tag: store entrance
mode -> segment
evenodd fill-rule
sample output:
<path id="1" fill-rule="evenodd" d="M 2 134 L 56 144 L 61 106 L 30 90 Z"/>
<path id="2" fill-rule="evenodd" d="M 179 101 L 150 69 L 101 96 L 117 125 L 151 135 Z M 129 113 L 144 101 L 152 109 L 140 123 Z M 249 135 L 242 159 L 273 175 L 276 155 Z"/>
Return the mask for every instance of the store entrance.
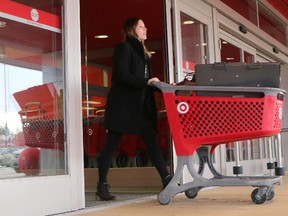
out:
<path id="1" fill-rule="evenodd" d="M 165 39 L 165 24 L 163 12 L 165 8 L 162 0 L 127 0 L 123 1 L 101 0 L 81 0 L 80 5 L 81 27 L 81 46 L 82 68 L 81 72 L 82 82 L 83 137 L 84 151 L 85 177 L 85 187 L 86 191 L 95 192 L 98 179 L 97 160 L 98 155 L 106 142 L 107 134 L 103 124 L 105 112 L 106 97 L 111 84 L 112 56 L 114 47 L 123 40 L 121 29 L 124 22 L 131 17 L 138 17 L 143 19 L 148 30 L 148 38 L 145 42 L 148 49 L 153 52 L 152 59 L 152 68 L 154 76 L 156 76 L 162 81 L 167 82 L 166 54 Z M 111 191 L 159 191 L 161 188 L 161 180 L 156 170 L 147 155 L 146 147 L 140 137 L 133 135 L 124 135 L 119 148 L 115 154 L 111 168 L 109 172 L 108 180 L 111 187 Z M 158 141 L 168 166 L 170 166 L 170 137 L 162 95 L 161 93 L 155 93 L 158 112 L 158 123 L 159 130 Z"/>

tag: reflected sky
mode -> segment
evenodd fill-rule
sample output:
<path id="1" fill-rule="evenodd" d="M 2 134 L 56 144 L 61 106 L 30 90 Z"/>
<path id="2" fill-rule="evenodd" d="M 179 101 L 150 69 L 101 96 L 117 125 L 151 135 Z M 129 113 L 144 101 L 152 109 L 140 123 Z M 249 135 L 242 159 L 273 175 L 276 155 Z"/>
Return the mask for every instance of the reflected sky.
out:
<path id="1" fill-rule="evenodd" d="M 18 113 L 20 111 L 20 107 L 17 102 L 13 96 L 15 92 L 21 91 L 33 86 L 43 84 L 43 75 L 42 71 L 35 70 L 4 64 L 0 63 L 0 126 L 5 128 L 6 122 L 8 127 L 11 132 L 15 132 L 21 130 L 21 124 L 20 117 Z"/>

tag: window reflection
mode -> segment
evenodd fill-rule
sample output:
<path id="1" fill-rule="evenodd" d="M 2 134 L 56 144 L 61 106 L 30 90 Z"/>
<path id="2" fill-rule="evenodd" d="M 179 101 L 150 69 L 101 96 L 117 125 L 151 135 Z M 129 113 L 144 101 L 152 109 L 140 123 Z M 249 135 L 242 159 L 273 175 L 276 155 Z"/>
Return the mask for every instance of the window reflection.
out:
<path id="1" fill-rule="evenodd" d="M 61 12 L 62 1 L 47 1 L 41 0 L 36 2 L 10 1 L 5 0 L 1 3 L 6 7 L 0 7 L 0 23 L 5 23 L 0 32 L 0 178 L 12 178 L 30 176 L 66 174 L 66 170 L 64 138 L 64 88 L 62 56 L 62 47 Z M 24 13 L 29 12 L 30 17 L 23 18 L 19 11 Z M 7 10 L 12 7 L 15 11 Z"/>

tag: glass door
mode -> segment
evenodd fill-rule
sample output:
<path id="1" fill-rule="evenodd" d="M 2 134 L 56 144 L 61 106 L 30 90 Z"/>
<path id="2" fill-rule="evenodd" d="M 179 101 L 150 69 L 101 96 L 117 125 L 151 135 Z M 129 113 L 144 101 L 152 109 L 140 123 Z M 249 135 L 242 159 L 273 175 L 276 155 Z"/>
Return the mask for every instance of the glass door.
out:
<path id="1" fill-rule="evenodd" d="M 211 51 L 213 46 L 213 41 L 211 37 L 208 36 L 212 35 L 212 24 L 209 15 L 211 12 L 205 5 L 201 5 L 202 10 L 207 10 L 207 16 L 197 10 L 197 5 L 192 5 L 191 2 L 187 1 L 186 0 L 184 4 L 182 1 L 172 1 L 172 7 L 174 11 L 173 24 L 174 48 L 175 68 L 175 72 L 174 77 L 176 83 L 182 81 L 187 74 L 194 76 L 195 72 L 195 64 L 205 64 L 210 62 L 213 58 L 213 52 Z M 220 165 L 219 157 L 219 149 L 216 149 L 215 156 L 213 159 L 214 166 L 218 169 Z M 184 182 L 188 181 L 191 177 L 188 173 L 184 172 Z M 196 153 L 193 162 L 197 167 L 199 165 L 199 161 Z M 209 175 L 209 173 L 204 171 L 204 175 Z M 174 159 L 175 161 L 177 157 L 175 154 Z"/>
<path id="2" fill-rule="evenodd" d="M 267 172 L 265 166 L 270 153 L 269 152 L 268 143 L 266 139 L 255 139 L 251 140 L 248 140 L 237 142 L 226 143 L 226 169 L 227 175 L 233 175 L 233 166 L 243 166 L 243 174 L 248 175 L 259 173 Z M 230 63 L 246 63 L 263 62 L 265 58 L 260 58 L 260 56 L 256 54 L 256 49 L 252 47 L 240 40 L 235 37 L 224 31 L 220 30 L 219 33 L 220 38 L 219 42 L 220 44 L 221 62 Z M 275 156 L 274 150 L 272 154 L 274 158 Z M 238 152 L 238 155 L 235 153 Z"/>
<path id="3" fill-rule="evenodd" d="M 62 0 L 50 1 L 2 0 L 0 11 L 0 190 L 5 196 L 0 197 L 1 209 L 1 215 L 20 215 L 24 212 L 29 215 L 45 215 L 78 209 L 83 207 L 83 196 L 79 190 L 79 200 L 72 199 L 72 186 L 80 186 L 72 180 L 81 176 L 81 170 L 77 170 L 79 176 L 74 175 L 75 168 L 71 164 L 70 158 L 75 156 L 72 152 L 74 144 L 70 136 L 73 125 L 67 125 L 67 117 L 71 116 L 71 111 L 66 112 L 66 106 L 65 101 L 69 98 L 67 93 L 68 89 L 65 78 L 66 74 L 65 59 L 66 53 L 64 31 L 62 25 L 68 18 L 68 14 L 63 15 L 63 7 L 73 5 L 78 1 L 69 1 L 66 5 Z M 70 78 L 74 72 L 70 69 Z M 75 112 L 73 116 L 78 116 Z"/>
<path id="4" fill-rule="evenodd" d="M 98 156 L 106 142 L 107 136 L 104 120 L 106 99 L 111 84 L 113 56 L 114 47 L 124 40 L 121 30 L 125 21 L 131 17 L 137 16 L 143 20 L 147 29 L 147 39 L 145 42 L 146 47 L 153 53 L 151 58 L 153 75 L 157 77 L 162 81 L 167 82 L 167 65 L 165 40 L 165 24 L 163 2 L 162 0 L 143 0 L 140 7 L 138 0 L 113 1 L 101 0 L 80 0 L 80 7 L 81 29 L 81 46 L 82 60 L 81 65 L 82 105 L 83 139 L 85 178 L 85 187 L 86 191 L 94 195 L 96 189 L 98 178 L 98 167 L 97 160 Z M 158 192 L 161 187 L 161 180 L 154 166 L 148 156 L 147 148 L 140 136 L 124 134 L 121 140 L 120 145 L 115 153 L 108 176 L 108 183 L 110 184 L 112 193 L 117 192 L 145 191 L 149 187 L 154 192 Z M 155 92 L 155 96 L 158 110 L 158 142 L 169 167 L 170 165 L 170 147 L 169 132 L 162 94 Z M 118 9 L 123 7 L 123 5 L 130 5 L 125 8 L 125 13 L 117 13 Z M 150 178 L 143 181 L 144 175 Z M 95 204 L 95 197 L 91 198 Z M 153 3 L 153 8 L 150 7 L 151 3 Z"/>
<path id="5" fill-rule="evenodd" d="M 238 39 L 234 37 L 225 31 L 219 30 L 220 39 L 219 44 L 220 42 L 221 63 L 222 62 L 228 63 L 231 62 L 254 63 L 256 58 L 256 49 L 252 47 Z"/>

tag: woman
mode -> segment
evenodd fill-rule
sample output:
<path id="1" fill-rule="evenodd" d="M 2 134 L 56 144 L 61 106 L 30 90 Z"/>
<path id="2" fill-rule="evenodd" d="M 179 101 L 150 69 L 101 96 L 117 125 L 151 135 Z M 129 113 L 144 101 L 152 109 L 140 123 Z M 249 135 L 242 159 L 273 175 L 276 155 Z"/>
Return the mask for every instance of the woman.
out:
<path id="1" fill-rule="evenodd" d="M 96 195 L 101 200 L 110 200 L 116 198 L 108 192 L 107 176 L 115 152 L 118 147 L 123 134 L 135 134 L 141 136 L 147 147 L 149 155 L 158 172 L 162 179 L 163 187 L 168 184 L 172 177 L 169 175 L 164 158 L 157 142 L 157 110 L 151 83 L 160 81 L 157 77 L 153 77 L 150 62 L 151 53 L 145 47 L 144 42 L 147 38 L 147 30 L 143 21 L 138 18 L 131 18 L 126 21 L 123 30 L 126 39 L 116 47 L 113 56 L 112 84 L 108 95 L 105 113 L 105 126 L 108 131 L 108 138 L 105 146 L 98 158 L 99 168 L 99 180 Z"/>

